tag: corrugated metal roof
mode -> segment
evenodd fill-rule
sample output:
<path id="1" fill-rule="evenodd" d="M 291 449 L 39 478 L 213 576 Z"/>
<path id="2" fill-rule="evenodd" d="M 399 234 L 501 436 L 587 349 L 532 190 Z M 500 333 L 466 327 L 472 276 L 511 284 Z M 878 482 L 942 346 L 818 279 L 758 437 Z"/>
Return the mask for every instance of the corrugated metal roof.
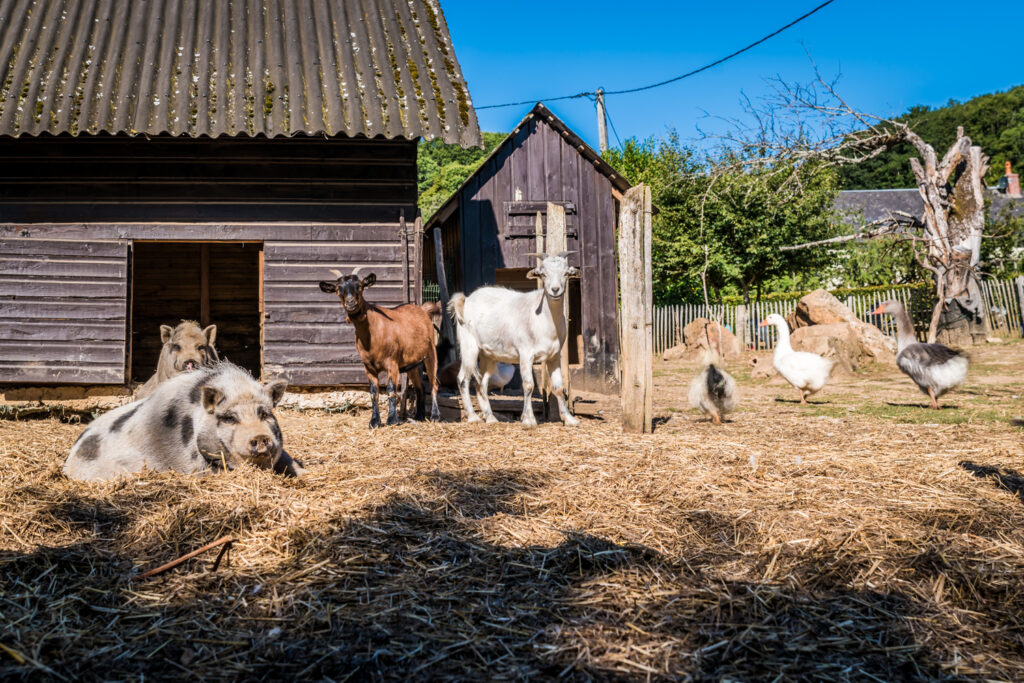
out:
<path id="1" fill-rule="evenodd" d="M 434 139 L 467 146 L 481 144 L 478 123 L 441 8 L 435 0 L 0 0 L 0 135 L 129 133 L 201 136 L 335 134 Z"/>

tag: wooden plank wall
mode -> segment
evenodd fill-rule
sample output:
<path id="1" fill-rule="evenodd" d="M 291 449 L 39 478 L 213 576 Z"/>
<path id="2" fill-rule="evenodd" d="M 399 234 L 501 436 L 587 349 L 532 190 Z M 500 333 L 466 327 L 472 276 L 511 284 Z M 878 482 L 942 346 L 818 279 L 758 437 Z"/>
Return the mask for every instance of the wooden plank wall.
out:
<path id="1" fill-rule="evenodd" d="M 366 301 L 383 306 L 392 306 L 414 300 L 413 286 L 405 290 L 403 246 L 399 224 L 332 226 L 314 227 L 313 241 L 267 241 L 264 246 L 264 303 L 266 319 L 264 333 L 264 377 L 281 377 L 296 385 L 315 386 L 365 384 L 366 378 L 355 347 L 354 332 L 336 295 L 325 294 L 319 288 L 318 281 L 336 279 L 329 270 L 336 269 L 346 274 L 359 265 L 361 277 L 371 272 L 377 276 L 376 284 L 365 291 Z M 410 239 L 409 283 L 415 274 L 411 257 L 413 245 Z"/>
<path id="2" fill-rule="evenodd" d="M 505 240 L 516 227 L 505 216 L 505 202 L 539 201 L 571 202 L 577 209 L 570 217 L 569 230 L 578 232 L 578 238 L 569 238 L 569 249 L 578 251 L 569 261 L 581 268 L 583 373 L 574 373 L 573 385 L 585 390 L 616 391 L 618 382 L 618 339 L 615 240 L 616 203 L 611 182 L 573 148 L 547 122 L 533 118 L 521 127 L 480 170 L 462 192 L 460 199 L 463 290 L 468 293 L 480 286 L 494 283 L 496 269 L 530 267 L 535 264 L 524 254 L 534 250 L 530 240 Z"/>
<path id="3" fill-rule="evenodd" d="M 121 240 L 70 240 L 8 238 L 0 240 L 0 383 L 96 384 L 123 383 L 125 379 L 128 264 L 128 242 Z"/>
<path id="4" fill-rule="evenodd" d="M 0 138 L 0 216 L 8 222 L 246 221 L 398 221 L 402 210 L 410 222 L 416 214 L 416 141 L 309 137 L 262 139 L 243 138 L 193 139 L 164 136 L 149 139 L 107 135 Z"/>

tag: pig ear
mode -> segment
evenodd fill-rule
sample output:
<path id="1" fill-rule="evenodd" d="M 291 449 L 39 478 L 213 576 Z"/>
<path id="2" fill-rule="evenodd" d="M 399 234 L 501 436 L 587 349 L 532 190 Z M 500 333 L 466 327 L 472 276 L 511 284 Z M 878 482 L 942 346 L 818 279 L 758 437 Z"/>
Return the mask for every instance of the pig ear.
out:
<path id="1" fill-rule="evenodd" d="M 216 336 L 217 332 L 217 328 L 215 324 L 211 324 L 203 330 L 203 334 L 205 337 L 209 346 L 213 346 Z"/>
<path id="2" fill-rule="evenodd" d="M 288 386 L 288 382 L 284 380 L 274 380 L 264 384 L 264 387 L 271 399 L 273 405 L 276 406 L 283 397 Z"/>
<path id="3" fill-rule="evenodd" d="M 221 400 L 222 394 L 219 390 L 211 386 L 203 386 L 201 397 L 203 407 L 207 412 L 212 414 L 215 410 L 217 403 Z"/>
<path id="4" fill-rule="evenodd" d="M 321 281 L 319 284 L 320 289 L 324 292 L 330 294 L 337 293 L 338 289 L 337 284 L 332 282 L 326 281 Z"/>
<path id="5" fill-rule="evenodd" d="M 365 288 L 373 285 L 376 281 L 376 277 L 374 273 L 370 273 L 364 278 L 362 280 L 360 284 L 362 288 Z"/>
<path id="6" fill-rule="evenodd" d="M 173 332 L 173 327 L 166 325 L 161 325 L 160 328 L 161 335 L 161 339 L 162 343 L 167 343 L 171 340 Z"/>

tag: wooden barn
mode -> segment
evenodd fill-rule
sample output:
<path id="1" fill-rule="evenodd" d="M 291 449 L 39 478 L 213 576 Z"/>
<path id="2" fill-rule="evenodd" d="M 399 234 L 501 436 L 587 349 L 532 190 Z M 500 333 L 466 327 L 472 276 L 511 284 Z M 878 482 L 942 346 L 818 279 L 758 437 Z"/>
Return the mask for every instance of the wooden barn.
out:
<path id="1" fill-rule="evenodd" d="M 528 254 L 537 251 L 536 215 L 539 210 L 545 220 L 548 201 L 565 207 L 568 250 L 576 251 L 568 259 L 583 271 L 581 279 L 571 281 L 569 293 L 569 360 L 574 388 L 600 392 L 616 392 L 618 385 L 618 308 L 615 236 L 619 201 L 631 185 L 543 104 L 537 104 L 463 185 L 448 200 L 425 225 L 424 274 L 427 283 L 438 282 L 433 231 L 440 230 L 445 274 L 449 290 L 469 293 L 480 286 L 494 284 L 523 289 L 536 289 L 536 281 L 526 279 L 526 272 L 537 264 Z"/>
<path id="2" fill-rule="evenodd" d="M 465 146 L 480 145 L 479 128 L 441 9 L 436 0 L 238 0 L 198 1 L 27 0 L 0 4 L 0 383 L 7 385 L 60 384 L 122 384 L 146 379 L 154 370 L 159 347 L 159 325 L 187 318 L 218 325 L 221 354 L 266 378 L 278 376 L 298 385 L 364 385 L 365 379 L 340 302 L 317 289 L 333 268 L 368 267 L 378 278 L 367 298 L 383 305 L 415 300 L 419 290 L 416 169 L 418 140 L 438 138 Z"/>

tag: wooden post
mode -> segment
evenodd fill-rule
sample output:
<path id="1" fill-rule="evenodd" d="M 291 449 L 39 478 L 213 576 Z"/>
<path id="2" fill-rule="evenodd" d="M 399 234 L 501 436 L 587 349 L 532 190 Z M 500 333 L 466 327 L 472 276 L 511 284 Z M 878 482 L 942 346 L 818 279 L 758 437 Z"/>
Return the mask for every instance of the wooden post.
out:
<path id="1" fill-rule="evenodd" d="M 564 206 L 548 201 L 546 209 L 547 213 L 546 253 L 550 255 L 556 255 L 567 250 L 566 222 Z M 568 343 L 568 337 L 560 350 L 561 357 L 560 364 L 563 383 L 563 395 L 567 405 L 572 406 L 569 380 Z M 560 419 L 556 397 L 552 394 L 548 396 L 547 406 L 548 420 L 555 421 Z M 569 307 L 568 283 L 563 298 L 563 310 L 567 332 L 568 328 Z"/>
<path id="2" fill-rule="evenodd" d="M 423 225 L 421 216 L 417 216 L 414 222 L 413 241 L 413 256 L 415 279 L 413 284 L 414 298 L 415 303 L 419 305 L 423 303 L 422 294 L 423 266 Z"/>
<path id="3" fill-rule="evenodd" d="M 400 210 L 400 222 L 399 229 L 402 248 L 403 278 L 403 302 L 408 303 L 413 301 L 410 292 L 410 266 L 409 239 L 404 210 Z"/>
<path id="4" fill-rule="evenodd" d="M 1024 335 L 1024 276 L 1019 276 L 1014 279 L 1018 302 L 1020 308 L 1019 329 L 1023 337 Z"/>
<path id="5" fill-rule="evenodd" d="M 209 246 L 206 242 L 200 245 L 200 324 L 204 327 L 210 324 L 210 303 L 209 280 Z"/>
<path id="6" fill-rule="evenodd" d="M 748 342 L 747 337 L 748 318 L 747 309 L 745 304 L 740 304 L 735 307 L 735 317 L 734 332 L 739 342 L 742 351 L 746 351 Z"/>
<path id="7" fill-rule="evenodd" d="M 546 366 L 542 365 L 535 370 L 536 388 L 541 397 L 544 408 L 544 419 L 547 419 L 549 399 L 549 381 Z M 540 254 L 546 253 L 545 245 L 544 224 L 544 218 L 541 212 L 537 211 L 535 219 L 535 253 Z M 541 279 L 537 279 L 536 282 L 537 289 L 542 289 L 543 283 Z"/>
<path id="8" fill-rule="evenodd" d="M 436 226 L 433 235 L 435 250 L 435 260 L 442 310 L 441 338 L 451 340 L 454 344 L 456 340 L 451 319 L 448 314 L 449 292 L 444 267 L 442 238 L 440 226 Z M 448 360 L 438 358 L 438 369 Z"/>
<path id="9" fill-rule="evenodd" d="M 627 191 L 621 203 L 618 235 L 619 269 L 621 306 L 620 311 L 621 397 L 624 432 L 650 433 L 653 427 L 652 328 L 651 201 L 650 188 L 641 183 Z"/>

